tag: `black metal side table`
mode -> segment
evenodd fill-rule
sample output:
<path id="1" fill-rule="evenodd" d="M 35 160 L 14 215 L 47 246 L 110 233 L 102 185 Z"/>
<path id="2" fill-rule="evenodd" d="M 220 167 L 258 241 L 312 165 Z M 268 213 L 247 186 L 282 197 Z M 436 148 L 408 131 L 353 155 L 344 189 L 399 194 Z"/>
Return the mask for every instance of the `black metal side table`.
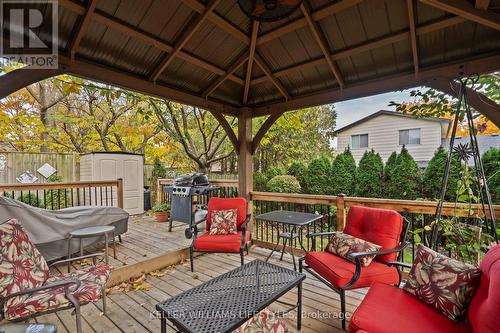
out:
<path id="1" fill-rule="evenodd" d="M 68 239 L 68 258 L 71 258 L 71 239 L 75 238 L 79 239 L 80 256 L 83 256 L 83 239 L 93 237 L 104 237 L 105 243 L 105 260 L 106 264 L 109 264 L 108 254 L 109 234 L 113 235 L 112 236 L 113 254 L 115 259 L 117 258 L 116 251 L 115 230 L 115 226 L 109 225 L 105 225 L 101 226 L 95 226 L 78 229 L 70 232 Z M 70 270 L 70 263 L 68 263 L 68 273 Z"/>
<path id="2" fill-rule="evenodd" d="M 266 260 L 267 261 L 271 258 L 272 254 L 277 250 L 280 244 L 280 239 L 283 240 L 283 248 L 282 246 L 280 261 L 282 260 L 286 247 L 287 241 L 289 244 L 294 266 L 294 270 L 297 270 L 295 256 L 293 249 L 292 242 L 299 237 L 299 241 L 301 248 L 305 251 L 307 251 L 303 245 L 301 236 L 302 232 L 302 228 L 322 218 L 323 215 L 318 214 L 279 210 L 257 215 L 255 219 L 267 221 L 271 222 L 276 228 L 278 235 L 278 241 Z M 281 225 L 286 225 L 291 226 L 291 231 L 287 232 L 280 232 L 279 227 Z"/>

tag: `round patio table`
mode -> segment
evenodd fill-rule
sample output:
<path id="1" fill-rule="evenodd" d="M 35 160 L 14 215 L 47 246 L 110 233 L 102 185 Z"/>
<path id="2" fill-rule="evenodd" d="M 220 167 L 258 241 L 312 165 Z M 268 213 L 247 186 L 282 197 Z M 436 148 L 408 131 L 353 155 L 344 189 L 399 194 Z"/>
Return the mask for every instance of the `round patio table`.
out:
<path id="1" fill-rule="evenodd" d="M 105 241 L 105 260 L 106 264 L 109 264 L 108 254 L 109 234 L 112 234 L 113 252 L 114 258 L 117 259 L 116 253 L 115 230 L 115 226 L 107 225 L 103 226 L 95 226 L 78 229 L 70 232 L 68 239 L 68 258 L 71 258 L 71 240 L 74 238 L 79 238 L 80 256 L 83 256 L 83 239 L 93 237 L 99 236 L 103 236 Z M 68 262 L 68 270 L 70 264 Z"/>

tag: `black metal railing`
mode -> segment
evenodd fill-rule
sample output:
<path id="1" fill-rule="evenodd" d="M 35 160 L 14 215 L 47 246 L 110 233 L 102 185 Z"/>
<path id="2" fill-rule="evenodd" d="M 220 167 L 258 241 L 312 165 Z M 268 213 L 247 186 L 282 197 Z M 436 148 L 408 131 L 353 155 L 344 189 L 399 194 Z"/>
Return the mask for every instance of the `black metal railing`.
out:
<path id="1" fill-rule="evenodd" d="M 54 210 L 79 206 L 110 206 L 123 207 L 123 181 L 119 178 L 118 180 L 108 181 L 77 182 L 65 183 L 5 184 L 0 184 L 0 195 L 23 202 L 29 205 L 45 209 Z"/>

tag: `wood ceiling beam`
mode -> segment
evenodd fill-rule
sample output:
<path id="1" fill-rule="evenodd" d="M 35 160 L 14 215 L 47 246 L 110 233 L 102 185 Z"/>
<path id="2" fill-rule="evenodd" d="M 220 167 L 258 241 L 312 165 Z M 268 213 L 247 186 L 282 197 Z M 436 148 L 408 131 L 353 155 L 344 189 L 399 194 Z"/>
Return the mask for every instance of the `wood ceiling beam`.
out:
<path id="1" fill-rule="evenodd" d="M 249 56 L 246 50 L 245 50 L 229 67 L 225 74 L 220 76 L 211 84 L 209 86 L 202 94 L 203 97 L 206 98 L 214 91 L 230 76 L 248 60 L 248 56 Z"/>
<path id="2" fill-rule="evenodd" d="M 254 59 L 257 40 L 258 31 L 259 27 L 259 21 L 253 21 L 252 28 L 252 34 L 251 34 L 249 51 L 248 62 L 246 72 L 245 84 L 244 88 L 243 101 L 243 105 L 247 104 L 248 100 L 251 77 Z"/>
<path id="3" fill-rule="evenodd" d="M 64 72 L 61 68 L 55 69 L 35 69 L 28 67 L 19 68 L 0 76 L 0 100 L 19 90 L 37 82 L 44 80 L 57 75 L 64 74 Z"/>
<path id="4" fill-rule="evenodd" d="M 337 61 L 352 56 L 391 44 L 410 39 L 410 30 L 392 34 L 363 43 L 334 53 L 331 55 L 332 59 Z M 435 31 L 443 29 L 447 27 L 462 23 L 466 21 L 466 19 L 458 16 L 426 24 L 416 28 L 416 35 L 418 36 Z M 289 75 L 299 70 L 303 70 L 313 66 L 322 65 L 326 63 L 325 57 L 320 57 L 307 62 L 305 62 L 273 72 L 274 76 L 278 78 L 287 75 Z M 265 76 L 254 79 L 251 83 L 252 85 L 261 83 L 267 80 Z"/>
<path id="5" fill-rule="evenodd" d="M 329 67 L 336 79 L 336 80 L 341 88 L 344 86 L 344 81 L 341 73 L 339 69 L 332 59 L 331 56 L 331 51 L 328 45 L 328 43 L 319 26 L 316 22 L 312 17 L 309 9 L 305 3 L 303 2 L 300 7 L 305 19 L 325 58 Z"/>
<path id="6" fill-rule="evenodd" d="M 387 76 L 364 82 L 347 86 L 342 89 L 336 88 L 324 90 L 304 96 L 294 98 L 287 102 L 278 102 L 261 106 L 257 105 L 253 106 L 253 116 L 256 117 L 274 113 L 300 109 L 302 108 L 338 102 L 358 98 L 404 89 L 422 86 L 430 86 L 431 82 L 439 78 L 443 78 L 447 80 L 457 77 L 462 77 L 474 73 L 485 73 L 497 70 L 500 62 L 500 53 L 491 55 L 467 59 L 457 62 L 435 66 L 425 69 L 421 68 L 417 79 L 413 73 L 404 73 Z"/>
<path id="7" fill-rule="evenodd" d="M 249 45 L 249 36 L 241 31 L 231 23 L 221 16 L 214 12 L 208 14 L 208 19 L 213 23 L 221 28 L 244 44 Z M 205 5 L 201 3 L 197 0 L 182 0 L 183 3 L 190 7 L 194 10 L 201 14 L 205 9 Z"/>
<path id="8" fill-rule="evenodd" d="M 255 62 L 261 69 L 265 74 L 267 77 L 283 96 L 283 97 L 287 100 L 291 99 L 291 95 L 289 94 L 287 90 L 278 79 L 274 76 L 272 72 L 268 66 L 264 61 L 260 55 L 256 52 L 255 55 L 255 59 L 254 57 Z"/>
<path id="9" fill-rule="evenodd" d="M 167 99 L 177 102 L 194 106 L 211 111 L 218 111 L 224 114 L 235 116 L 239 109 L 215 100 L 206 99 L 194 93 L 168 87 L 158 83 L 154 83 L 150 81 L 145 77 L 135 75 L 129 72 L 81 60 L 77 58 L 73 61 L 67 56 L 60 54 L 58 59 L 60 70 L 65 73 L 88 79 L 118 86 L 123 88 L 143 93 L 149 95 Z"/>
<path id="10" fill-rule="evenodd" d="M 414 0 L 407 0 L 408 19 L 409 25 L 410 40 L 412 51 L 415 75 L 418 75 L 419 67 L 418 45 L 415 19 L 416 15 L 414 5 Z"/>
<path id="11" fill-rule="evenodd" d="M 97 0 L 89 0 L 86 8 L 82 18 L 81 17 L 80 23 L 73 37 L 69 43 L 68 52 L 68 56 L 73 60 L 76 53 L 86 31 L 92 19 L 97 2 Z"/>
<path id="12" fill-rule="evenodd" d="M 437 8 L 463 17 L 469 20 L 496 30 L 500 30 L 500 15 L 492 11 L 487 11 L 475 8 L 466 0 L 419 0 L 426 4 Z"/>
<path id="13" fill-rule="evenodd" d="M 238 154 L 239 148 L 239 141 L 233 129 L 223 114 L 219 111 L 215 110 L 211 110 L 212 115 L 213 115 L 222 127 L 227 135 L 232 144 L 236 154 Z"/>
<path id="14" fill-rule="evenodd" d="M 476 0 L 475 4 L 475 8 L 482 10 L 487 10 L 490 4 L 490 0 Z"/>
<path id="15" fill-rule="evenodd" d="M 172 51 L 174 47 L 168 43 L 150 34 L 110 16 L 95 10 L 92 19 L 97 22 L 116 31 L 120 32 L 145 44 L 152 46 L 167 53 Z M 196 56 L 190 54 L 181 50 L 178 55 L 178 57 L 189 63 L 204 69 L 212 73 L 219 75 L 224 75 L 226 71 Z M 84 5 L 68 0 L 59 0 L 58 2 L 60 6 L 80 15 L 84 15 L 86 8 Z M 243 85 L 245 81 L 231 74 L 228 79 L 238 84 Z"/>
<path id="16" fill-rule="evenodd" d="M 306 18 L 302 17 L 297 19 L 271 31 L 266 33 L 259 37 L 258 45 L 264 44 L 289 33 L 304 27 L 308 25 Z M 365 0 L 341 0 L 328 5 L 312 13 L 311 14 L 313 20 L 318 21 L 332 15 L 347 9 L 360 3 Z"/>
<path id="17" fill-rule="evenodd" d="M 269 115 L 269 116 L 261 126 L 252 141 L 251 153 L 254 155 L 263 138 L 268 131 L 276 121 L 280 118 L 283 113 L 284 112 L 277 112 Z"/>
<path id="18" fill-rule="evenodd" d="M 176 57 L 181 50 L 205 21 L 210 13 L 213 11 L 220 1 L 221 0 L 210 0 L 202 13 L 197 17 L 193 23 L 189 25 L 187 29 L 176 43 L 172 51 L 166 55 L 164 59 L 161 62 L 154 70 L 150 76 L 150 81 L 156 81 L 159 77 L 172 62 Z"/>

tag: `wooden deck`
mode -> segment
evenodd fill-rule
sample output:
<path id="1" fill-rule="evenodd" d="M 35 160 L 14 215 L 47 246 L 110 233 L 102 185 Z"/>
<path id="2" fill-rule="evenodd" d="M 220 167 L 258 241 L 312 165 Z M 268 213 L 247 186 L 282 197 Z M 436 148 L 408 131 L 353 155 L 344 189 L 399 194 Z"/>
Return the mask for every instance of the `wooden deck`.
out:
<path id="1" fill-rule="evenodd" d="M 144 280 L 135 284 L 135 289 L 131 284 L 123 283 L 118 287 L 109 289 L 107 315 L 102 314 L 102 302 L 82 306 L 83 326 L 84 332 L 160 332 L 160 321 L 156 317 L 155 308 L 156 304 L 190 288 L 239 266 L 239 255 L 225 254 L 204 254 L 195 258 L 195 274 L 190 273 L 188 261 L 146 275 Z M 118 262 L 114 258 L 111 262 L 115 267 L 135 265 L 169 251 L 177 251 L 190 243 L 183 235 L 184 229 L 180 224 L 172 233 L 167 233 L 167 224 L 158 224 L 147 218 L 133 218 L 129 226 L 129 232 L 123 236 L 123 243 L 118 245 Z M 301 332 L 345 332 L 340 329 L 342 323 L 337 318 L 340 306 L 338 295 L 310 276 L 304 281 L 303 306 L 303 327 Z M 50 322 L 58 325 L 58 332 L 74 332 L 75 324 L 71 309 L 35 318 L 36 322 Z M 347 293 L 347 310 L 352 313 L 364 296 L 365 289 Z M 254 247 L 245 260 L 264 259 L 270 250 Z M 281 263 L 277 254 L 272 257 L 271 262 L 291 268 L 292 264 L 287 255 Z M 292 332 L 295 332 L 296 311 L 293 311 L 287 320 Z M 296 289 L 283 296 L 282 300 L 292 302 L 296 299 Z M 273 310 L 283 309 L 280 304 L 275 303 L 269 307 Z"/>

